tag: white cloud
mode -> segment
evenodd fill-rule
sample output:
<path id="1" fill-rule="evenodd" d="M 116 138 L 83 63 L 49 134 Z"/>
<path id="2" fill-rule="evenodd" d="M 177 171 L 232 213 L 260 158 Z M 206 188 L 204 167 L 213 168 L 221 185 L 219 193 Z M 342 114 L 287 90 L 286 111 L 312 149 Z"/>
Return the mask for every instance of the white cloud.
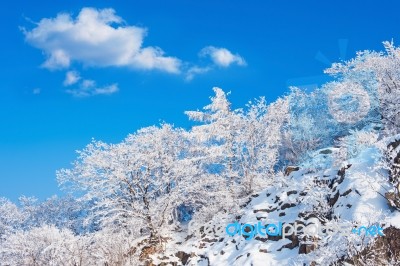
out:
<path id="1" fill-rule="evenodd" d="M 86 97 L 98 95 L 110 95 L 119 91 L 118 84 L 109 85 L 102 87 L 98 87 L 95 81 L 90 79 L 86 79 L 82 78 L 79 72 L 75 71 L 67 71 L 65 79 L 63 83 L 64 86 L 71 86 L 76 84 L 78 88 L 70 89 L 66 90 L 67 93 L 72 95 L 76 97 Z"/>
<path id="2" fill-rule="evenodd" d="M 199 74 L 203 74 L 208 72 L 213 69 L 210 67 L 204 67 L 194 66 L 190 68 L 189 68 L 186 74 L 185 80 L 186 79 L 187 81 L 191 81 L 194 77 L 195 76 Z"/>
<path id="3" fill-rule="evenodd" d="M 75 19 L 70 14 L 62 13 L 58 14 L 55 18 L 44 18 L 31 30 L 23 29 L 26 41 L 32 45 L 44 51 L 47 56 L 43 66 L 50 69 L 68 68 L 72 62 L 79 62 L 87 66 L 104 67 L 110 66 L 127 67 L 138 69 L 151 70 L 155 69 L 171 73 L 180 73 L 181 62 L 178 58 L 165 56 L 163 51 L 157 47 L 142 47 L 143 41 L 146 34 L 146 29 L 141 27 L 125 25 L 120 17 L 116 15 L 114 9 L 105 9 L 83 8 Z"/>
<path id="4" fill-rule="evenodd" d="M 81 84 L 81 87 L 83 90 L 87 90 L 92 88 L 96 86 L 96 82 L 93 80 L 83 80 Z"/>
<path id="5" fill-rule="evenodd" d="M 224 67 L 228 67 L 233 64 L 236 64 L 240 66 L 247 66 L 246 61 L 238 54 L 234 54 L 225 48 L 219 48 L 212 46 L 208 46 L 199 51 L 199 56 L 204 57 L 209 56 L 213 63 L 208 66 L 203 67 L 195 65 L 187 69 L 185 76 L 185 80 L 190 81 L 197 75 L 207 73 L 215 68 L 215 66 Z"/>
<path id="6" fill-rule="evenodd" d="M 116 84 L 112 84 L 107 86 L 98 88 L 98 87 L 93 90 L 93 95 L 109 95 L 115 93 L 119 91 L 118 85 Z"/>
<path id="7" fill-rule="evenodd" d="M 107 86 L 102 87 L 98 87 L 95 81 L 93 80 L 86 80 L 86 79 L 81 81 L 78 88 L 74 89 L 70 89 L 66 90 L 66 92 L 76 97 L 86 97 L 98 95 L 110 95 L 115 93 L 119 91 L 118 84 L 107 85 Z"/>
<path id="8" fill-rule="evenodd" d="M 244 66 L 246 65 L 246 61 L 238 54 L 234 54 L 227 49 L 225 48 L 219 48 L 212 46 L 208 46 L 204 48 L 200 51 L 200 56 L 210 56 L 213 63 L 219 66 L 224 67 L 228 67 L 233 64 L 236 64 L 240 66 Z"/>
<path id="9" fill-rule="evenodd" d="M 69 86 L 77 83 L 81 78 L 78 72 L 74 71 L 68 71 L 66 74 L 65 81 L 64 79 L 63 85 L 65 86 Z"/>

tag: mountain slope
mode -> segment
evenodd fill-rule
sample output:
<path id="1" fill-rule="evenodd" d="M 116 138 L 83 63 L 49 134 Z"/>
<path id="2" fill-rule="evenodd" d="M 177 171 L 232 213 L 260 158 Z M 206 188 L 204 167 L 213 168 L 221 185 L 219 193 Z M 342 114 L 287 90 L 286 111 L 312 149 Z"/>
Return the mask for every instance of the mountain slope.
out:
<path id="1" fill-rule="evenodd" d="M 380 167 L 383 154 L 378 147 L 393 142 L 394 138 L 381 141 L 372 147 L 362 149 L 355 157 L 337 164 L 336 156 L 338 148 L 323 149 L 313 153 L 310 160 L 298 167 L 288 168 L 287 173 L 291 172 L 288 177 L 281 177 L 284 182 L 265 189 L 252 196 L 251 200 L 242 209 L 242 215 L 234 218 L 230 217 L 214 219 L 197 229 L 186 228 L 179 234 L 171 234 L 172 239 L 167 245 L 163 254 L 154 254 L 150 256 L 153 264 L 158 265 L 301 265 L 329 265 L 335 263 L 353 265 L 398 265 L 400 250 L 386 250 L 390 248 L 397 249 L 400 245 L 387 247 L 392 242 L 396 245 L 400 236 L 400 212 L 389 206 L 385 193 L 391 188 L 387 172 Z M 293 234 L 285 236 L 271 236 L 258 233 L 252 236 L 252 228 L 248 224 L 272 224 L 285 226 L 296 223 L 308 225 L 320 223 L 321 227 L 328 228 L 329 233 L 324 231 Z M 229 236 L 226 231 L 227 225 L 238 221 L 238 225 L 231 225 L 229 231 L 232 235 L 236 226 L 245 226 L 243 235 Z M 382 227 L 384 236 L 372 231 L 361 230 L 359 236 L 357 231 L 361 226 L 378 229 Z"/>

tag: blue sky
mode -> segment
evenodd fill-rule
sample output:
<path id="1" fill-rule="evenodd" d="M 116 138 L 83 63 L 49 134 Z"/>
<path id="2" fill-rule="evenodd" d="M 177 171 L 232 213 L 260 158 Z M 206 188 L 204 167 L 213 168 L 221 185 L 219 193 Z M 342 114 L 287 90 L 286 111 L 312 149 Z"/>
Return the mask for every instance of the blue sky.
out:
<path id="1" fill-rule="evenodd" d="M 259 96 L 265 96 L 271 101 L 288 91 L 288 85 L 311 87 L 326 80 L 321 72 L 332 62 L 353 57 L 356 51 L 367 49 L 382 49 L 381 41 L 394 39 L 395 43 L 399 38 L 400 18 L 398 14 L 400 4 L 395 1 L 365 1 L 361 4 L 344 1 L 110 1 L 70 1 L 26 1 L 15 0 L 0 9 L 1 30 L 0 61 L 2 65 L 0 75 L 0 195 L 15 200 L 21 195 L 36 196 L 43 199 L 59 192 L 55 178 L 55 170 L 69 166 L 76 156 L 75 151 L 83 148 L 93 138 L 109 142 L 118 142 L 141 127 L 157 124 L 162 120 L 185 128 L 190 125 L 183 112 L 200 108 L 207 104 L 214 85 L 230 91 L 233 107 L 242 107 L 247 101 Z"/>

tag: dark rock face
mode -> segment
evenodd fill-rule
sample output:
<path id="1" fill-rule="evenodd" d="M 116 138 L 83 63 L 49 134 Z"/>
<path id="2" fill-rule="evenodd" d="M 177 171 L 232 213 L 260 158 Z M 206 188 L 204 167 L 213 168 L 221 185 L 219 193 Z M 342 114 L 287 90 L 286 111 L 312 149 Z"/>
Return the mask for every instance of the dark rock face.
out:
<path id="1" fill-rule="evenodd" d="M 328 149 L 324 149 L 326 150 L 322 150 L 321 149 L 320 154 L 332 154 L 332 150 Z"/>
<path id="2" fill-rule="evenodd" d="M 150 255 L 154 254 L 158 251 L 156 246 L 147 246 L 143 247 L 142 251 L 139 258 L 141 259 L 139 260 L 144 260 L 149 258 Z"/>
<path id="3" fill-rule="evenodd" d="M 316 237 L 304 237 L 303 240 L 308 243 L 301 243 L 299 247 L 299 254 L 307 254 L 313 251 L 317 248 L 318 244 L 318 238 Z"/>
<path id="4" fill-rule="evenodd" d="M 388 205 L 393 208 L 400 210 L 400 199 L 399 195 L 394 192 L 387 192 L 386 191 L 385 196 L 388 202 Z"/>
<path id="5" fill-rule="evenodd" d="M 332 208 L 334 205 L 337 201 L 339 197 L 339 191 L 337 191 L 335 195 L 331 198 L 329 200 L 329 204 Z"/>
<path id="6" fill-rule="evenodd" d="M 280 251 L 285 248 L 289 249 L 293 249 L 297 247 L 299 247 L 299 242 L 300 244 L 298 236 L 294 234 L 293 234 L 288 238 L 293 242 L 284 245 L 279 249 L 276 251 Z"/>
<path id="7" fill-rule="evenodd" d="M 349 189 L 340 196 L 344 197 L 351 193 L 352 189 Z"/>
<path id="8" fill-rule="evenodd" d="M 301 244 L 299 248 L 299 254 L 307 254 L 315 250 L 315 246 L 312 244 Z"/>
<path id="9" fill-rule="evenodd" d="M 285 209 L 294 207 L 297 205 L 293 203 L 290 203 L 292 204 L 286 203 L 281 206 L 281 210 L 285 210 Z"/>
<path id="10" fill-rule="evenodd" d="M 337 191 L 337 185 L 341 184 L 344 180 L 346 172 L 346 170 L 350 168 L 351 166 L 351 164 L 341 168 L 338 172 L 337 175 L 337 177 L 331 181 L 332 182 L 328 184 L 328 186 L 331 190 L 332 188 L 334 193 L 335 191 L 337 192 L 332 196 L 332 195 L 329 196 L 328 201 L 329 206 L 333 207 L 336 203 L 338 201 L 339 197 L 344 197 L 348 195 L 352 190 L 350 189 L 340 195 L 339 191 Z"/>
<path id="11" fill-rule="evenodd" d="M 182 251 L 177 251 L 179 252 L 175 253 L 175 256 L 180 259 L 183 265 L 186 265 L 187 261 L 188 263 L 189 258 L 193 257 L 195 255 L 193 254 L 189 254 Z"/>
<path id="12" fill-rule="evenodd" d="M 400 229 L 391 226 L 383 230 L 385 236 L 378 237 L 373 243 L 362 250 L 357 254 L 350 258 L 344 259 L 339 260 L 338 263 L 346 262 L 355 265 L 400 265 Z"/>
<path id="13" fill-rule="evenodd" d="M 339 170 L 337 174 L 337 178 L 333 179 L 331 183 L 329 184 L 329 188 L 333 188 L 335 183 L 337 184 L 337 185 L 342 183 L 345 177 L 346 170 L 350 168 L 353 165 L 349 164 L 347 166 L 343 167 Z"/>
<path id="14" fill-rule="evenodd" d="M 289 176 L 292 172 L 297 171 L 301 168 L 294 166 L 287 166 L 285 170 L 285 176 Z"/>
<path id="15" fill-rule="evenodd" d="M 263 212 L 269 213 L 274 211 L 278 209 L 276 208 L 272 208 L 270 209 L 265 209 L 253 210 L 254 213 Z"/>
<path id="16" fill-rule="evenodd" d="M 400 151 L 396 151 L 400 145 L 400 140 L 396 140 L 388 145 L 386 155 L 386 160 L 390 167 L 389 172 L 389 181 L 393 184 L 394 188 L 394 192 L 387 192 L 385 195 L 388 201 L 389 206 L 394 208 L 400 211 Z"/>
<path id="17" fill-rule="evenodd" d="M 266 237 L 262 237 L 256 236 L 254 239 L 258 241 L 264 242 L 268 242 L 266 241 L 270 238 L 268 237 L 269 238 Z"/>
<path id="18" fill-rule="evenodd" d="M 400 229 L 391 226 L 383 230 L 383 231 L 385 235 L 384 237 L 378 238 L 376 245 L 381 245 L 384 250 L 386 250 L 386 257 L 390 259 L 394 259 L 394 261 L 396 261 L 400 263 Z"/>

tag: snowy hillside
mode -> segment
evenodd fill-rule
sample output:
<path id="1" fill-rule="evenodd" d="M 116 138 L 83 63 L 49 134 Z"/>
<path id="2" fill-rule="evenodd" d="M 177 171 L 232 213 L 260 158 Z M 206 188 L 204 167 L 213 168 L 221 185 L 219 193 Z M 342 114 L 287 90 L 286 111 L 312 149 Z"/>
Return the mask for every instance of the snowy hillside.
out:
<path id="1" fill-rule="evenodd" d="M 305 235 L 304 233 L 290 234 L 285 238 L 281 236 L 263 236 L 259 234 L 250 240 L 244 235 L 229 236 L 225 231 L 226 227 L 233 220 L 218 220 L 207 223 L 188 237 L 178 237 L 171 235 L 173 241 L 169 242 L 165 253 L 151 256 L 155 264 L 174 262 L 192 265 L 297 265 L 317 263 L 322 266 L 346 261 L 352 264 L 352 260 L 358 260 L 357 255 L 362 254 L 362 261 L 367 265 L 385 265 L 390 262 L 394 265 L 398 265 L 400 250 L 392 250 L 397 257 L 392 254 L 388 263 L 386 255 L 389 246 L 387 245 L 363 254 L 361 250 L 381 245 L 380 237 L 386 241 L 390 236 L 368 236 L 364 232 L 358 235 L 351 230 L 361 226 L 381 225 L 384 233 L 392 232 L 395 236 L 396 248 L 400 247 L 398 240 L 400 236 L 400 212 L 393 211 L 384 195 L 390 184 L 384 181 L 379 170 L 375 170 L 380 158 L 380 153 L 377 149 L 369 148 L 362 150 L 358 156 L 348 161 L 344 161 L 340 167 L 334 165 L 333 153 L 337 152 L 337 148 L 328 148 L 316 152 L 310 161 L 293 171 L 285 183 L 264 190 L 252 196 L 251 201 L 244 207 L 242 215 L 236 219 L 241 225 L 262 223 L 263 224 L 293 223 L 304 224 L 319 222 L 324 225 L 337 229 L 329 233 Z M 350 258 L 344 259 L 350 254 Z"/>

